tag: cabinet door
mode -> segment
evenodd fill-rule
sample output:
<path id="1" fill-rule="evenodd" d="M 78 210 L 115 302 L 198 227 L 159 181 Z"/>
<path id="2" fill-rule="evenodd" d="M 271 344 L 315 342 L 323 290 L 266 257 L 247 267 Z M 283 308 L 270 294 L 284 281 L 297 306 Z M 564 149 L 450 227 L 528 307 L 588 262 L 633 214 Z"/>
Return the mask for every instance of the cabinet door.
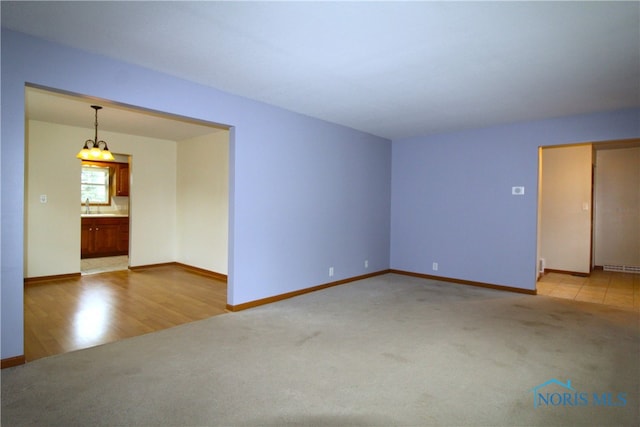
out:
<path id="1" fill-rule="evenodd" d="M 90 256 L 94 252 L 93 237 L 93 221 L 88 219 L 83 218 L 81 221 L 81 258 L 86 258 Z"/>
<path id="2" fill-rule="evenodd" d="M 118 229 L 119 229 L 117 221 L 114 221 L 106 219 L 100 220 L 101 219 L 95 221 L 95 227 L 93 232 L 95 248 L 95 254 L 107 256 L 118 252 Z"/>
<path id="3" fill-rule="evenodd" d="M 120 220 L 118 232 L 118 249 L 117 247 L 118 252 L 124 254 L 128 254 L 129 244 L 129 218 L 121 218 Z"/>
<path id="4" fill-rule="evenodd" d="M 129 165 L 126 163 L 118 163 L 116 171 L 116 196 L 129 196 Z"/>

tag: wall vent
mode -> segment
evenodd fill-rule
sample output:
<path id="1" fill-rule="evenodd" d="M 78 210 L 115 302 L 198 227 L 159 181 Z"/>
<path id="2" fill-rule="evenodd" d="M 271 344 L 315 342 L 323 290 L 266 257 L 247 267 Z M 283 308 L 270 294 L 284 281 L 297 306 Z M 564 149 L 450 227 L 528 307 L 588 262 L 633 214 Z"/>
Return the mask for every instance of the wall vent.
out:
<path id="1" fill-rule="evenodd" d="M 609 265 L 604 265 L 603 268 L 604 271 L 626 272 L 631 273 L 636 273 L 640 274 L 640 266 L 631 266 Z"/>

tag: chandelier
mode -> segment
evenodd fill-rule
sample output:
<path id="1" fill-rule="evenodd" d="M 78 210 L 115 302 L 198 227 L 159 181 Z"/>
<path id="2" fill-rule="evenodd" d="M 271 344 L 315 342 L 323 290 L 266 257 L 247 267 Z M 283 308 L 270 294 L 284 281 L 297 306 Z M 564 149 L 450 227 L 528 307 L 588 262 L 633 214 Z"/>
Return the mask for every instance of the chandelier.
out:
<path id="1" fill-rule="evenodd" d="M 114 157 L 109 150 L 106 142 L 102 140 L 98 140 L 98 110 L 102 109 L 102 106 L 93 105 L 91 106 L 95 111 L 95 138 L 86 140 L 83 149 L 78 153 L 76 157 L 83 160 L 92 160 L 113 161 Z"/>

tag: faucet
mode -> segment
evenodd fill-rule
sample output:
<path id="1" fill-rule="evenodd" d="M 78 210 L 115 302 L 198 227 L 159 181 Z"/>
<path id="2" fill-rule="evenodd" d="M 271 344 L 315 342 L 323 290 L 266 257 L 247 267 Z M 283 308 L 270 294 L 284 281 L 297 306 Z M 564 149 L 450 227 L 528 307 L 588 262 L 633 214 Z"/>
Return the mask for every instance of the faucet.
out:
<path id="1" fill-rule="evenodd" d="M 88 197 L 85 202 L 86 210 L 86 214 L 90 214 L 90 201 Z"/>

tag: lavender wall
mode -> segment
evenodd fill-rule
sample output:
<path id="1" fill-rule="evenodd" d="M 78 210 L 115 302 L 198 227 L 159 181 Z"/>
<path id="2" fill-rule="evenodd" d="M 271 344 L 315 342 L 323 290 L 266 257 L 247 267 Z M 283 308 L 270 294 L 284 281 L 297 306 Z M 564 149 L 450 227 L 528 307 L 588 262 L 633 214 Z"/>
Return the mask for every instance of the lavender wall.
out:
<path id="1" fill-rule="evenodd" d="M 156 72 L 54 44 L 2 29 L 1 211 L 2 359 L 23 354 L 23 225 L 24 163 L 24 84 L 30 83 L 118 102 L 233 126 L 230 135 L 230 157 L 229 304 L 237 304 L 358 275 L 387 269 L 389 265 L 391 150 L 390 141 L 290 112 Z M 335 275 L 330 278 L 327 271 L 334 266 Z M 368 269 L 363 268 L 365 258 L 369 261 Z"/>
<path id="2" fill-rule="evenodd" d="M 538 147 L 583 142 L 636 138 L 640 136 L 640 110 L 636 109 L 563 118 L 393 141 L 392 154 L 392 189 L 391 268 L 418 273 L 534 290 L 536 277 L 538 151 Z M 525 186 L 525 195 L 511 196 L 511 186 Z M 438 262 L 438 271 L 432 269 L 432 262 Z"/>
<path id="3" fill-rule="evenodd" d="M 1 235 L 2 359 L 23 354 L 23 289 L 24 89 L 25 82 L 233 126 L 230 133 L 229 304 L 237 304 L 374 271 L 391 268 L 534 290 L 535 285 L 538 146 L 639 137 L 640 110 L 596 114 L 427 137 L 389 141 L 239 97 L 153 71 L 2 30 Z M 525 196 L 511 196 L 511 186 L 526 186 Z M 336 276 L 328 277 L 328 267 L 334 266 Z M 440 264 L 437 272 L 431 270 L 432 261 Z"/>

